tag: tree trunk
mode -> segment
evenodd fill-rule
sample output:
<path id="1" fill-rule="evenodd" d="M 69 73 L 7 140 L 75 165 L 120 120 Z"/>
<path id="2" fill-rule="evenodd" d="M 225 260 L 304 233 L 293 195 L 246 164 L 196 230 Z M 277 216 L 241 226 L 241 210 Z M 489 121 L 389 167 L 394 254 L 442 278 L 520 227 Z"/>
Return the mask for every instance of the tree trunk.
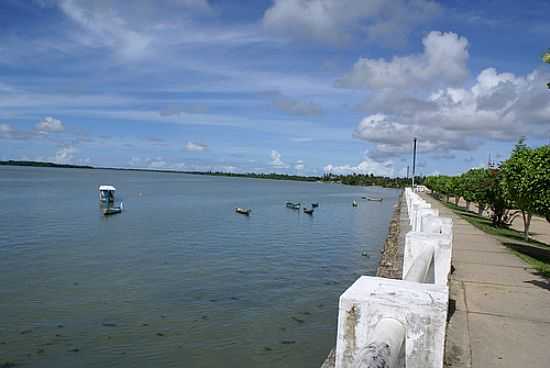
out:
<path id="1" fill-rule="evenodd" d="M 521 211 L 524 224 L 524 240 L 528 241 L 529 239 L 529 229 L 531 221 L 532 215 L 531 213 L 527 213 L 523 210 Z"/>
<path id="2" fill-rule="evenodd" d="M 460 196 L 455 196 L 454 200 L 455 198 L 455 205 L 458 206 L 460 198 Z"/>

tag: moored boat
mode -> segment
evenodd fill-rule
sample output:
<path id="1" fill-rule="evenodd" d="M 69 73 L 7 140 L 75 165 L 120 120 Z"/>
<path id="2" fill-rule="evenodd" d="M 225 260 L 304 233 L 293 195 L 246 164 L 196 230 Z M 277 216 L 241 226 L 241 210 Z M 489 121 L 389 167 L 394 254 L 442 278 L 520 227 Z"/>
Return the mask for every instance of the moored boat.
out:
<path id="1" fill-rule="evenodd" d="M 290 202 L 286 202 L 286 207 L 289 208 L 297 210 L 300 209 L 301 205 L 301 203 L 297 202 L 292 202 L 288 201 Z"/>
<path id="2" fill-rule="evenodd" d="M 373 197 L 367 197 L 367 200 L 370 201 L 379 201 L 379 202 L 383 201 L 383 198 Z"/>
<path id="3" fill-rule="evenodd" d="M 314 209 L 313 208 L 309 209 L 305 207 L 303 209 L 304 213 L 311 215 L 314 213 Z"/>
<path id="4" fill-rule="evenodd" d="M 105 217 L 106 216 L 117 214 L 122 212 L 123 210 L 123 203 L 121 202 L 122 203 L 118 206 L 114 206 L 108 207 L 103 209 L 103 213 Z"/>
<path id="5" fill-rule="evenodd" d="M 248 215 L 246 216 L 250 215 L 251 211 L 251 209 L 247 209 L 238 207 L 238 208 L 235 209 L 236 212 L 241 214 Z"/>
<path id="6" fill-rule="evenodd" d="M 313 203 L 311 204 L 312 208 L 316 208 L 319 207 L 319 203 L 317 202 L 315 203 Z"/>
<path id="7" fill-rule="evenodd" d="M 353 207 L 357 207 L 358 205 L 357 201 L 355 200 L 353 200 L 352 205 Z"/>
<path id="8" fill-rule="evenodd" d="M 99 191 L 99 201 L 105 203 L 109 203 L 114 202 L 116 189 L 114 186 L 110 185 L 100 185 L 98 189 Z"/>

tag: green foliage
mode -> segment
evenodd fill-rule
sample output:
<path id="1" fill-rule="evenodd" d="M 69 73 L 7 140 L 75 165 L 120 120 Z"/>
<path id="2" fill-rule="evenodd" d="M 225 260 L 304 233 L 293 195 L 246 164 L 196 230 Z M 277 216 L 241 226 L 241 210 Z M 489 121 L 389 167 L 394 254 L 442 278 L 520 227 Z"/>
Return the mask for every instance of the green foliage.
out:
<path id="1" fill-rule="evenodd" d="M 547 145 L 534 149 L 525 146 L 521 140 L 516 146 L 510 158 L 501 166 L 502 180 L 502 188 L 507 198 L 509 198 L 515 207 L 527 213 L 534 214 L 539 214 L 546 217 L 550 215 L 550 146 Z"/>
<path id="2" fill-rule="evenodd" d="M 435 176 L 427 177 L 424 181 L 424 185 L 428 187 L 431 190 L 436 193 L 446 195 L 444 196 L 453 195 L 452 190 L 451 177 L 447 176 L 443 176 L 439 175 L 440 176 Z"/>
<path id="3" fill-rule="evenodd" d="M 459 176 L 452 177 L 444 176 L 434 176 L 425 178 L 425 185 L 434 192 L 448 196 L 454 196 L 458 204 L 458 197 L 462 197 L 468 202 L 476 202 L 482 207 L 489 206 L 492 211 L 492 221 L 494 226 L 500 227 L 507 226 L 520 210 L 524 221 L 524 238 L 528 239 L 528 230 L 532 214 L 538 214 L 550 220 L 550 146 L 546 145 L 535 149 L 529 147 L 524 143 L 524 139 L 520 139 L 510 157 L 497 169 L 473 169 Z"/>
<path id="4" fill-rule="evenodd" d="M 370 175 L 362 175 L 354 174 L 352 175 L 325 175 L 321 180 L 325 182 L 334 182 L 341 183 L 347 185 L 374 186 L 378 186 L 392 188 L 403 188 L 411 185 L 411 180 L 404 178 L 394 178 Z M 417 183 L 422 183 L 422 178 L 416 178 Z"/>
<path id="5" fill-rule="evenodd" d="M 494 184 L 494 180 L 488 169 L 482 168 L 475 168 L 477 169 L 472 169 L 461 175 L 462 181 L 462 195 L 466 201 L 479 203 L 487 205 L 489 201 L 489 192 Z"/>
<path id="6" fill-rule="evenodd" d="M 221 172 L 214 172 L 210 171 L 206 172 L 198 172 L 188 171 L 190 172 L 183 172 L 187 174 L 198 175 L 219 176 L 236 177 L 240 177 L 262 179 L 282 180 L 305 181 L 311 181 L 309 182 L 318 181 L 322 178 L 319 177 L 309 176 L 302 176 L 292 175 L 273 173 L 263 174 L 265 173 L 243 173 Z"/>

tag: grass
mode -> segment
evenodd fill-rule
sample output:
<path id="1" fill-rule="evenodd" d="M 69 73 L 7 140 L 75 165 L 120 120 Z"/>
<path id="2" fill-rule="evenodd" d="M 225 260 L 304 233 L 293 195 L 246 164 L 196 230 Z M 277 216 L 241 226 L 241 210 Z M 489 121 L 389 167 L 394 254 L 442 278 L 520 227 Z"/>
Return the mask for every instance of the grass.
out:
<path id="1" fill-rule="evenodd" d="M 550 277 L 550 263 L 545 262 L 537 259 L 513 249 L 511 249 L 512 252 L 527 263 L 538 271 L 545 277 Z"/>
<path id="2" fill-rule="evenodd" d="M 479 229 L 489 234 L 496 236 L 504 237 L 509 239 L 546 247 L 550 247 L 549 245 L 533 239 L 525 240 L 523 234 L 524 233 L 508 227 L 497 227 L 493 225 L 491 220 L 487 218 L 468 211 L 464 208 L 457 206 L 454 204 L 441 201 L 441 203 L 454 211 L 467 221 Z"/>
<path id="3" fill-rule="evenodd" d="M 549 245 L 532 239 L 526 241 L 523 236 L 523 233 L 508 227 L 497 227 L 493 225 L 491 220 L 485 217 L 476 214 L 454 204 L 443 201 L 439 201 L 444 205 L 451 209 L 464 219 L 477 228 L 488 234 L 503 238 L 509 239 L 515 241 L 515 243 L 501 242 L 506 246 L 516 255 L 538 271 L 545 277 L 550 277 L 550 262 L 534 258 L 515 249 L 511 249 L 510 245 L 517 244 L 526 244 L 526 243 L 544 247 L 550 247 Z"/>

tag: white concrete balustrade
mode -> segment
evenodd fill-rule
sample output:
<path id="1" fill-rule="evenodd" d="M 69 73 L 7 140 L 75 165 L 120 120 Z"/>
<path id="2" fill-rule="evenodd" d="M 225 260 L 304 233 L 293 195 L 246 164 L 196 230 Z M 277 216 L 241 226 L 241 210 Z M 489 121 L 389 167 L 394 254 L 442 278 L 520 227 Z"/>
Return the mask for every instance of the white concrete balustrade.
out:
<path id="1" fill-rule="evenodd" d="M 405 189 L 405 199 L 412 230 L 406 234 L 405 241 L 403 271 L 403 280 L 397 280 L 363 276 L 340 296 L 336 355 L 336 368 L 441 368 L 443 364 L 444 343 L 448 303 L 448 279 L 451 267 L 452 239 L 452 219 L 439 217 L 439 212 L 409 188 Z"/>

